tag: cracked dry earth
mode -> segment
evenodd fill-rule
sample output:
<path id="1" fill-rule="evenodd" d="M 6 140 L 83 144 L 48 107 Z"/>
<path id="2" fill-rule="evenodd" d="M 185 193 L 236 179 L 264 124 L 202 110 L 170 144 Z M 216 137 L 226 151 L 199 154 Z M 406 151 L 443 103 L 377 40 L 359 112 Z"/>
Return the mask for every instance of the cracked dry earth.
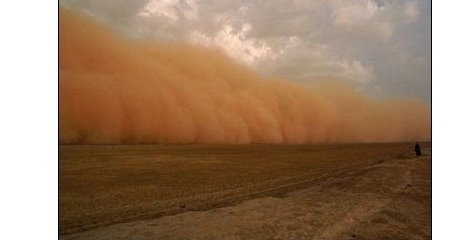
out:
<path id="1" fill-rule="evenodd" d="M 396 158 L 387 158 L 365 164 L 342 168 L 341 171 L 332 172 L 291 191 L 287 190 L 282 194 L 269 195 L 245 200 L 234 205 L 199 211 L 189 211 L 157 218 L 131 221 L 95 228 L 80 232 L 62 235 L 60 239 L 231 239 L 431 239 L 431 158 L 428 149 L 422 157 L 409 156 Z"/>

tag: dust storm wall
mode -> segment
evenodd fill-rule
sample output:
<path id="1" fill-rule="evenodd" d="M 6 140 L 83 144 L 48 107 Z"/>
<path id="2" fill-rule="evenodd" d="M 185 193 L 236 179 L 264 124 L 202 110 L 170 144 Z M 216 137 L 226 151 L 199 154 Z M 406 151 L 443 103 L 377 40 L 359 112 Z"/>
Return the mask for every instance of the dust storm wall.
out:
<path id="1" fill-rule="evenodd" d="M 312 87 L 298 85 L 290 81 L 262 77 L 246 67 L 236 63 L 220 51 L 181 44 L 159 44 L 122 38 L 87 18 L 65 9 L 60 9 L 59 60 L 59 97 L 60 143 L 226 143 L 230 144 L 247 143 L 321 143 L 429 140 L 430 134 L 430 112 L 427 104 L 411 100 L 375 101 L 357 92 L 353 88 L 336 83 L 327 83 Z"/>

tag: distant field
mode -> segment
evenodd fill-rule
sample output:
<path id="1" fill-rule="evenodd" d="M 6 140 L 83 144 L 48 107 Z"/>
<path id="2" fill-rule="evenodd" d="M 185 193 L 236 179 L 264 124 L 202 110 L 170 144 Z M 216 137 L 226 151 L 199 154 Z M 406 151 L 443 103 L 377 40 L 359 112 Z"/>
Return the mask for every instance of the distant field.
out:
<path id="1" fill-rule="evenodd" d="M 305 145 L 60 145 L 59 150 L 60 177 L 59 188 L 59 205 L 60 209 L 59 230 L 61 234 L 68 234 L 136 220 L 152 219 L 193 210 L 206 210 L 240 203 L 245 200 L 267 196 L 282 197 L 291 192 L 311 187 L 318 183 L 343 175 L 352 169 L 360 170 L 368 166 L 414 157 L 414 143 L 389 143 L 385 144 Z M 425 155 L 430 156 L 430 143 L 422 144 Z M 426 194 L 431 190 L 424 189 Z"/>

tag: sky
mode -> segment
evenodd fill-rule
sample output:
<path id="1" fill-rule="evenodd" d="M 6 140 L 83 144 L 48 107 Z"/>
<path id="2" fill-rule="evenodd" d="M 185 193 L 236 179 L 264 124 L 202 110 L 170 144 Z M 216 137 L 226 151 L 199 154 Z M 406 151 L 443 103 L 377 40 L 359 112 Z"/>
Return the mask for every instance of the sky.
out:
<path id="1" fill-rule="evenodd" d="M 320 79 L 334 79 L 347 82 L 363 93 L 378 99 L 415 98 L 427 102 L 431 101 L 431 20 L 430 1 L 364 0 L 345 1 L 333 0 L 323 1 L 289 0 L 274 0 L 270 1 L 256 0 L 233 1 L 223 0 L 112 0 L 61 0 L 60 5 L 83 13 L 91 17 L 96 21 L 109 27 L 122 36 L 159 42 L 181 42 L 219 48 L 236 61 L 248 66 L 263 75 L 278 77 L 305 84 L 314 83 Z"/>

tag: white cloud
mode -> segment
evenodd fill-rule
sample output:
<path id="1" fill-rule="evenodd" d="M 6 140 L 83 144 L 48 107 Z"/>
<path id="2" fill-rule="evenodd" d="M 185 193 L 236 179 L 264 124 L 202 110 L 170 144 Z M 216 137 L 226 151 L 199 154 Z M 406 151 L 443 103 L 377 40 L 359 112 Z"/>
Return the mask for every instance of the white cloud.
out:
<path id="1" fill-rule="evenodd" d="M 143 17 L 158 16 L 166 17 L 174 21 L 178 20 L 179 19 L 177 10 L 175 8 L 179 1 L 177 0 L 152 0 L 147 3 L 147 4 L 138 15 Z"/>
<path id="2" fill-rule="evenodd" d="M 241 30 L 237 32 L 231 25 L 227 24 L 222 26 L 222 29 L 216 33 L 215 37 L 210 37 L 198 31 L 193 31 L 191 34 L 192 41 L 196 43 L 200 43 L 206 46 L 216 46 L 225 50 L 229 56 L 247 64 L 252 64 L 256 59 L 272 55 L 271 49 L 264 42 L 246 38 L 247 34 L 252 28 L 251 24 L 247 23 L 244 23 Z"/>
<path id="3" fill-rule="evenodd" d="M 182 15 L 187 20 L 195 21 L 199 19 L 199 14 L 197 2 L 199 0 L 150 0 L 140 11 L 136 16 L 143 17 L 164 17 L 170 20 L 174 21 L 178 21 Z"/>
<path id="4" fill-rule="evenodd" d="M 343 1 L 339 2 L 335 1 L 332 1 L 331 4 L 334 4 L 334 8 L 332 16 L 335 24 L 350 26 L 348 25 L 362 24 L 366 22 L 371 20 L 379 9 L 378 5 L 373 1 L 367 0 L 362 1 Z"/>
<path id="5" fill-rule="evenodd" d="M 292 37 L 289 37 L 285 46 L 285 48 L 290 48 L 295 47 L 299 45 L 301 41 L 299 38 L 300 37 L 294 36 L 290 36 Z"/>
<path id="6" fill-rule="evenodd" d="M 366 83 L 370 81 L 374 78 L 373 70 L 373 66 L 363 66 L 362 62 L 357 60 L 347 61 L 341 61 L 337 63 L 341 68 L 342 72 L 342 73 L 347 79 L 360 83 Z"/>

